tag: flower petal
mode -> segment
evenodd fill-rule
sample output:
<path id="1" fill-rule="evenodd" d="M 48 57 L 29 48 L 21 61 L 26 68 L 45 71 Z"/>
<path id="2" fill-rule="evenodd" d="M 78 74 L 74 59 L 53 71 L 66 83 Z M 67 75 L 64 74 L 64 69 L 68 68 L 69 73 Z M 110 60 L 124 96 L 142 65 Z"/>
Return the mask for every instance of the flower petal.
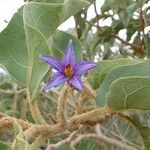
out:
<path id="1" fill-rule="evenodd" d="M 51 82 L 50 80 L 44 88 L 44 92 L 45 91 L 53 87 L 57 87 L 58 85 L 62 84 L 66 81 L 68 80 L 64 75 L 58 72 L 52 77 Z"/>
<path id="2" fill-rule="evenodd" d="M 75 75 L 70 79 L 69 83 L 77 89 L 81 91 L 83 91 L 83 86 L 80 76 Z"/>
<path id="3" fill-rule="evenodd" d="M 86 72 L 95 67 L 96 67 L 96 64 L 92 62 L 84 61 L 79 62 L 81 63 L 76 64 L 74 68 L 75 74 L 81 75 L 81 74 Z"/>
<path id="4" fill-rule="evenodd" d="M 65 55 L 63 60 L 67 66 L 69 63 L 73 68 L 75 64 L 75 54 L 74 53 L 72 40 L 69 40 L 69 42 L 66 49 Z"/>
<path id="5" fill-rule="evenodd" d="M 53 57 L 46 55 L 41 55 L 40 58 L 45 62 L 49 64 L 55 69 L 58 71 L 63 72 L 64 68 L 65 67 L 61 61 Z"/>

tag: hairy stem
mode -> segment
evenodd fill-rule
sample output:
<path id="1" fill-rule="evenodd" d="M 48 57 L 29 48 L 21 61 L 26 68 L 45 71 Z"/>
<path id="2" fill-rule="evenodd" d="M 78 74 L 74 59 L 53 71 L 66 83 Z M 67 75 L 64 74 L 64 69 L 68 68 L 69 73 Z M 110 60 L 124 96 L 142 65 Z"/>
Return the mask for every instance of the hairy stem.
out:
<path id="1" fill-rule="evenodd" d="M 66 84 L 63 89 L 61 93 L 60 94 L 60 95 L 58 99 L 58 103 L 57 112 L 58 120 L 60 123 L 61 124 L 65 126 L 66 124 L 67 117 L 66 112 L 66 105 L 67 95 L 67 91 L 69 87 L 69 86 L 70 85 Z"/>
<path id="2" fill-rule="evenodd" d="M 43 117 L 40 112 L 36 102 L 37 101 L 33 100 L 29 102 L 29 106 L 31 113 L 32 116 L 35 122 L 39 124 L 46 124 L 46 123 Z"/>
<path id="3" fill-rule="evenodd" d="M 71 90 L 69 94 L 70 94 L 70 99 L 72 100 L 74 111 L 75 109 L 75 115 L 78 114 L 82 113 L 81 112 L 81 107 L 79 102 L 75 96 L 73 92 L 73 90 Z"/>
<path id="4" fill-rule="evenodd" d="M 105 114 L 110 113 L 111 115 L 112 111 L 110 109 L 106 108 L 97 108 L 97 109 L 81 114 L 74 116 L 68 120 L 66 122 L 67 126 L 65 126 L 60 123 L 53 125 L 35 125 L 28 129 L 25 133 L 28 138 L 28 139 L 35 138 L 40 135 L 43 135 L 47 137 L 51 137 L 53 136 L 61 133 L 67 129 L 68 130 L 77 130 L 79 125 L 82 124 L 87 123 L 87 121 L 90 125 L 90 122 L 98 122 L 102 119 Z"/>
<path id="5" fill-rule="evenodd" d="M 6 131 L 4 130 L 12 128 L 13 124 L 12 121 L 7 117 L 9 116 L 5 116 L 4 114 L 4 116 L 0 118 L 0 133 L 2 131 Z M 30 123 L 22 120 L 20 119 L 15 118 L 22 128 L 24 130 L 25 130 L 32 126 L 33 124 Z"/>

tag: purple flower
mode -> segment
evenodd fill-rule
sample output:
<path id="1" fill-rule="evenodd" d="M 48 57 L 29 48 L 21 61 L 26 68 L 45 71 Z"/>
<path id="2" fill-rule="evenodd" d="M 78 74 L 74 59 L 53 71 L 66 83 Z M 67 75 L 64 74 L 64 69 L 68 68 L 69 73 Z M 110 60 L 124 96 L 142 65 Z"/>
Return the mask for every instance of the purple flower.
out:
<path id="1" fill-rule="evenodd" d="M 95 63 L 86 61 L 76 62 L 73 47 L 72 40 L 69 40 L 69 42 L 66 49 L 66 52 L 63 59 L 61 60 L 59 60 L 50 56 L 46 55 L 43 55 L 39 57 L 45 62 L 51 65 L 51 67 L 55 69 L 57 71 L 52 78 L 47 84 L 44 88 L 45 91 L 53 87 L 57 87 L 59 85 L 65 83 L 63 82 L 68 82 L 69 84 L 73 86 L 77 89 L 81 91 L 83 90 L 83 85 L 81 79 L 81 74 L 85 73 L 86 72 L 96 66 L 96 64 Z"/>

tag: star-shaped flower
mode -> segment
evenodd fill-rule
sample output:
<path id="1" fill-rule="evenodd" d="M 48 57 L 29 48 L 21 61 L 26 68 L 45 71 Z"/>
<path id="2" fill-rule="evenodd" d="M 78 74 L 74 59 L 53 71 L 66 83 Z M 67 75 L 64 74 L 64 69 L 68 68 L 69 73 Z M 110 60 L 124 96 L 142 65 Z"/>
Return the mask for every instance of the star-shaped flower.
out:
<path id="1" fill-rule="evenodd" d="M 81 74 L 85 73 L 86 72 L 96 66 L 96 64 L 92 62 L 86 61 L 76 62 L 73 47 L 72 40 L 69 40 L 64 57 L 62 60 L 59 60 L 53 57 L 47 55 L 43 55 L 39 57 L 45 62 L 51 65 L 51 67 L 55 69 L 57 71 L 52 78 L 47 84 L 44 88 L 45 91 L 53 87 L 57 87 L 59 85 L 65 83 L 63 82 L 67 82 L 71 85 L 77 89 L 81 91 L 83 90 L 83 86 L 81 78 Z"/>

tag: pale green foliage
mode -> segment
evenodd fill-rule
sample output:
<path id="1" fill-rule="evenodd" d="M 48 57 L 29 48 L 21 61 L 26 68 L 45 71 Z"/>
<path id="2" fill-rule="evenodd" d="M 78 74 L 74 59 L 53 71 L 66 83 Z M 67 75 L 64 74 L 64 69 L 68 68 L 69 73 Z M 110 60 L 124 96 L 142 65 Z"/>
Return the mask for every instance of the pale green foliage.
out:
<path id="1" fill-rule="evenodd" d="M 23 26 L 22 9 L 22 7 L 13 17 L 6 29 L 3 30 L 0 34 L 0 61 L 1 65 L 5 67 L 11 76 L 16 79 L 19 83 L 24 85 L 26 84 L 27 72 L 28 60 L 28 56 L 27 51 L 25 34 Z"/>
<path id="2" fill-rule="evenodd" d="M 138 63 L 133 65 L 131 64 L 132 65 L 127 65 L 114 68 L 115 69 L 110 70 L 106 76 L 101 86 L 100 87 L 99 92 L 97 97 L 97 101 L 99 101 L 99 105 L 102 106 L 106 105 L 108 101 L 106 97 L 106 96 L 110 89 L 111 84 L 116 80 L 123 77 L 132 77 L 136 76 L 134 77 L 141 76 L 148 76 L 150 73 L 150 62 L 148 59 L 147 61 Z M 121 95 L 122 98 L 125 95 L 123 94 L 122 96 L 119 92 L 117 93 Z M 146 103 L 145 106 L 147 105 Z M 132 88 L 131 86 L 130 88 Z"/>
<path id="3" fill-rule="evenodd" d="M 70 94 L 66 99 L 67 103 L 66 109 L 70 124 L 72 119 L 76 118 L 76 113 L 72 102 L 75 98 L 76 102 L 75 105 L 79 106 L 81 98 L 83 104 L 80 109 L 84 109 L 80 112 L 79 119 L 68 127 L 63 130 L 72 131 L 78 129 L 80 123 L 74 128 L 69 129 L 79 121 L 84 126 L 79 134 L 86 134 L 95 132 L 93 128 L 97 123 L 101 123 L 101 132 L 108 137 L 119 141 L 127 146 L 131 146 L 140 150 L 149 150 L 150 144 L 150 60 L 146 59 L 150 57 L 150 35 L 144 32 L 145 28 L 150 25 L 150 18 L 149 7 L 144 8 L 143 5 L 149 1 L 145 0 L 105 0 L 100 12 L 98 7 L 98 14 L 89 21 L 87 18 L 87 13 L 88 7 L 95 1 L 89 0 L 32 0 L 28 2 L 16 12 L 5 29 L 0 34 L 0 64 L 10 76 L 0 75 L 0 150 L 29 150 L 30 146 L 43 145 L 43 147 L 38 146 L 39 150 L 45 149 L 48 144 L 56 143 L 65 139 L 71 133 L 65 132 L 53 134 L 49 143 L 48 136 L 43 142 L 44 136 L 37 142 L 38 136 L 30 139 L 30 131 L 27 135 L 26 130 L 30 124 L 34 129 L 32 131 L 36 132 L 36 129 L 32 126 L 41 127 L 33 121 L 34 115 L 30 112 L 35 112 L 37 117 L 41 112 L 41 116 L 38 119 L 42 116 L 46 123 L 49 124 L 49 129 L 44 135 L 48 134 L 52 127 L 59 126 L 57 115 L 58 96 L 62 88 L 51 90 L 48 94 L 41 91 L 41 82 L 48 82 L 53 73 L 52 69 L 46 64 L 39 59 L 39 55 L 46 54 L 59 58 L 63 57 L 68 40 L 72 38 L 76 60 L 79 61 L 83 59 L 93 61 L 97 56 L 97 67 L 92 71 L 81 79 L 86 79 L 91 85 L 94 91 L 88 86 L 84 94 L 77 91 L 73 93 L 77 97 L 73 98 Z M 78 142 L 75 146 L 76 149 L 99 150 L 97 149 L 112 150 L 120 150 L 117 146 L 89 138 L 85 138 Z M 58 30 L 58 27 L 71 16 L 74 16 L 76 28 L 70 29 L 66 32 Z M 99 115 L 90 117 L 86 116 L 86 114 L 98 109 L 105 109 L 105 106 L 109 111 L 103 116 Z M 109 18 L 112 22 L 110 26 L 98 24 L 98 20 L 104 20 Z M 123 29 L 126 29 L 127 38 L 118 37 L 118 33 Z M 65 150 L 70 148 L 69 142 L 61 145 L 58 149 Z M 39 104 L 31 107 L 35 110 L 29 110 L 28 105 L 34 102 Z M 97 122 L 90 122 L 91 119 L 100 118 Z M 92 26 L 97 29 L 93 34 Z M 19 118 L 27 124 L 20 122 Z M 1 116 L 2 111 L 6 116 Z M 42 127 L 42 131 L 48 126 Z M 112 47 L 116 48 L 114 53 Z M 96 102 L 90 100 L 95 98 Z M 37 132 L 40 136 L 41 130 Z M 85 115 L 85 118 L 81 119 Z"/>
<path id="4" fill-rule="evenodd" d="M 128 77 L 120 78 L 116 80 L 112 83 L 110 87 L 110 91 L 107 95 L 107 99 L 109 100 L 108 104 L 110 108 L 117 110 L 128 109 L 134 109 L 145 110 L 149 110 L 150 108 L 150 103 L 149 99 L 150 95 L 149 89 L 150 91 L 150 77 L 135 76 L 131 77 Z"/>
<path id="5" fill-rule="evenodd" d="M 93 71 L 91 75 L 91 84 L 93 85 L 94 89 L 95 89 L 99 88 L 104 79 L 109 71 L 120 66 L 132 64 L 138 63 L 140 63 L 138 62 L 142 60 L 138 60 L 123 58 L 118 58 L 120 59 L 108 60 L 102 61 L 98 63 L 97 62 L 97 66 Z"/>

